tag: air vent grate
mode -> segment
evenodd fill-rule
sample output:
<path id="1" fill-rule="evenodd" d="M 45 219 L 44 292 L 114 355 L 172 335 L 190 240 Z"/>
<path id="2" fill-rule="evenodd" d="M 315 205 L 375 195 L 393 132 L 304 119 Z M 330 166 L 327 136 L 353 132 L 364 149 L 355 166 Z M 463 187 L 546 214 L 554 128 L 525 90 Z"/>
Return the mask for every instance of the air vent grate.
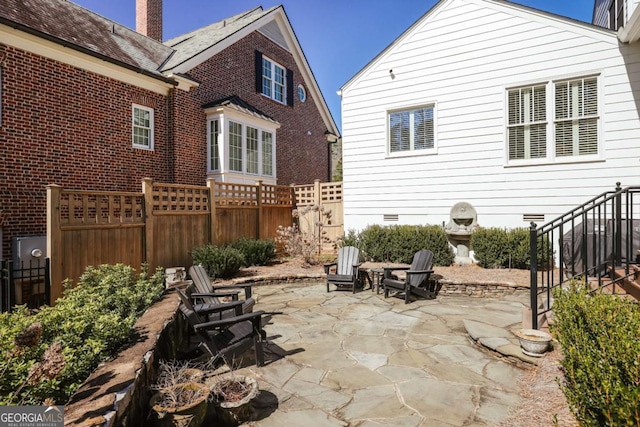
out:
<path id="1" fill-rule="evenodd" d="M 399 219 L 399 215 L 397 214 L 384 214 L 383 217 L 383 221 L 388 222 L 397 222 Z"/>
<path id="2" fill-rule="evenodd" d="M 523 221 L 526 222 L 530 222 L 543 223 L 545 220 L 545 215 L 543 214 L 523 214 Z"/>

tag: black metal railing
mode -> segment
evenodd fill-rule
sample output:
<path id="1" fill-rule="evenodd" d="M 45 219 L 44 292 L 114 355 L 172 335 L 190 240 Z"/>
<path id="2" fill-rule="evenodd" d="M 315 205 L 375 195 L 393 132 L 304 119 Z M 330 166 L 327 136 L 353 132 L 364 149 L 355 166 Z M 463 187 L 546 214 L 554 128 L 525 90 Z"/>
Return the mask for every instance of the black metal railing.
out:
<path id="1" fill-rule="evenodd" d="M 15 263 L 10 260 L 0 260 L 0 308 L 3 313 L 12 310 L 15 305 L 20 304 L 25 304 L 28 308 L 33 309 L 49 304 L 51 288 L 50 271 L 50 261 L 48 257 L 43 260 L 31 260 L 27 262 L 23 262 Z"/>
<path id="2" fill-rule="evenodd" d="M 640 187 L 630 187 L 622 188 L 618 182 L 615 190 L 603 193 L 537 229 L 536 223 L 531 223 L 530 236 L 531 269 L 530 282 L 530 300 L 532 315 L 532 327 L 537 330 L 539 317 L 552 309 L 553 301 L 552 294 L 554 289 L 576 279 L 589 281 L 595 290 L 606 286 L 612 286 L 614 291 L 621 281 L 630 275 L 630 265 L 635 262 L 637 252 L 640 248 Z M 615 268 L 624 269 L 624 275 L 616 279 L 612 277 L 611 270 Z M 560 248 L 556 257 L 555 247 Z"/>

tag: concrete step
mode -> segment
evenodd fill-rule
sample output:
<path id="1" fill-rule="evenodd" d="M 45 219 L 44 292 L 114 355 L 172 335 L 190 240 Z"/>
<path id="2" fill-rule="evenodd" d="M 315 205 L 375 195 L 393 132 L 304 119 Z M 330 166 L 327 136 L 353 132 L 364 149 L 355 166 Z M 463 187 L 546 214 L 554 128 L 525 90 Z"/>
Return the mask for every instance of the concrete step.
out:
<path id="1" fill-rule="evenodd" d="M 616 288 L 620 288 L 625 291 L 627 295 L 636 300 L 640 300 L 640 268 L 634 264 L 630 268 L 630 273 L 634 274 L 621 280 Z M 626 273 L 624 269 L 620 268 L 617 268 L 612 270 L 611 274 L 614 279 L 619 279 L 625 277 Z"/>

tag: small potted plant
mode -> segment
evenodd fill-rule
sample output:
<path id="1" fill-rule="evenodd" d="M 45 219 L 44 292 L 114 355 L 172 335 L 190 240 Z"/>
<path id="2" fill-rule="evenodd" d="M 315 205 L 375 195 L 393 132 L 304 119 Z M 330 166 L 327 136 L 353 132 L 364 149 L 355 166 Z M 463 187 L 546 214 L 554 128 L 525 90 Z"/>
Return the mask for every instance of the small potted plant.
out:
<path id="1" fill-rule="evenodd" d="M 516 333 L 519 339 L 522 351 L 526 355 L 534 357 L 541 357 L 550 348 L 552 339 L 551 335 L 543 331 L 532 329 L 519 329 Z"/>
<path id="2" fill-rule="evenodd" d="M 258 383 L 255 379 L 241 375 L 232 374 L 230 375 L 222 375 L 218 380 L 214 381 L 211 387 L 211 402 L 215 410 L 215 416 L 220 426 L 237 426 L 242 423 L 250 420 L 252 413 L 251 402 L 259 393 Z"/>
<path id="3" fill-rule="evenodd" d="M 158 391 L 150 399 L 150 418 L 155 426 L 172 426 L 193 427 L 202 425 L 207 413 L 208 400 L 210 395 L 209 387 L 201 382 L 205 376 L 201 370 L 192 368 L 187 364 L 167 362 L 160 362 L 160 370 L 158 379 L 153 388 Z"/>

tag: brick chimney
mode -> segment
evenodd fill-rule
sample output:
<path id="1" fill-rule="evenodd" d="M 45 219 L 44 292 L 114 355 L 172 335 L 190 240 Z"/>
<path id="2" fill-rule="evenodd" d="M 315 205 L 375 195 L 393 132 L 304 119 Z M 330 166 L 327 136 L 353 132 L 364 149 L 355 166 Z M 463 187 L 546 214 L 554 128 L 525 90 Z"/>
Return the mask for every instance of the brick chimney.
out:
<path id="1" fill-rule="evenodd" d="M 162 0 L 136 0 L 136 31 L 141 34 L 145 35 L 162 43 Z"/>

